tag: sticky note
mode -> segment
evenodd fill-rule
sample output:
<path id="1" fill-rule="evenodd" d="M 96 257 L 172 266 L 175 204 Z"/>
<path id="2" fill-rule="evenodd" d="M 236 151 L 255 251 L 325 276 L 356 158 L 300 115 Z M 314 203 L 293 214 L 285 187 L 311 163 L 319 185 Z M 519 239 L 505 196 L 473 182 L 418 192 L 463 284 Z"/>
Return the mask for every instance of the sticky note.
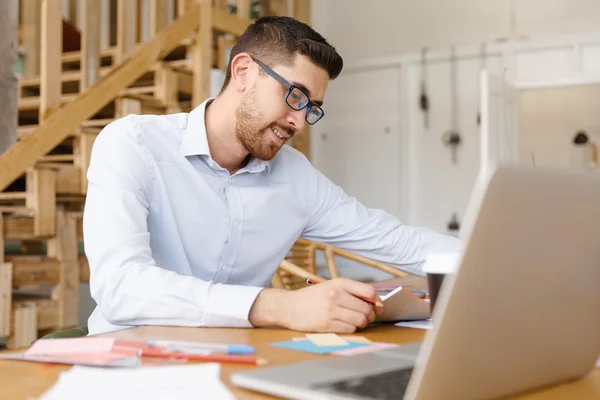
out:
<path id="1" fill-rule="evenodd" d="M 332 352 L 331 354 L 335 355 L 350 356 L 363 353 L 389 348 L 398 347 L 398 344 L 391 343 L 375 342 L 370 345 L 362 347 L 358 347 L 354 348 L 337 351 Z"/>
<path id="2" fill-rule="evenodd" d="M 366 343 L 371 343 L 373 342 L 369 339 L 363 336 L 345 335 L 347 336 L 340 336 L 343 340 L 355 342 Z"/>
<path id="3" fill-rule="evenodd" d="M 355 348 L 359 347 L 370 346 L 366 343 L 353 342 L 349 342 L 345 345 L 339 346 L 318 346 L 310 340 L 306 339 L 304 340 L 295 340 L 283 342 L 272 343 L 271 345 L 277 347 L 300 351 L 323 355 L 325 354 L 329 354 L 335 351 L 346 350 Z"/>
<path id="4" fill-rule="evenodd" d="M 111 352 L 115 343 L 115 338 L 86 337 L 84 338 L 72 338 L 50 339 L 38 339 L 25 353 L 31 355 L 36 354 L 50 354 L 73 353 L 100 353 Z"/>
<path id="5" fill-rule="evenodd" d="M 343 346 L 348 344 L 348 342 L 341 338 L 337 334 L 331 333 L 327 333 L 325 334 L 307 334 L 306 337 L 316 345 L 319 346 Z"/>

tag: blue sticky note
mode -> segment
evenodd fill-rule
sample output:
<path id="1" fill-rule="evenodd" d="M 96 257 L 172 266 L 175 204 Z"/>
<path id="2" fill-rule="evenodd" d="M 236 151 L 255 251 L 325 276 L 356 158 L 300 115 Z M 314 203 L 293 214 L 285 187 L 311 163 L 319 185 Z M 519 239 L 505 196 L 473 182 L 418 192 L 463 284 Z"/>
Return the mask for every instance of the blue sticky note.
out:
<path id="1" fill-rule="evenodd" d="M 366 343 L 354 342 L 350 342 L 346 345 L 334 346 L 319 346 L 315 344 L 310 340 L 306 339 L 306 340 L 289 341 L 283 342 L 272 343 L 273 346 L 278 347 L 307 352 L 321 355 L 328 354 L 335 351 L 346 350 L 360 347 L 369 346 L 370 344 Z"/>

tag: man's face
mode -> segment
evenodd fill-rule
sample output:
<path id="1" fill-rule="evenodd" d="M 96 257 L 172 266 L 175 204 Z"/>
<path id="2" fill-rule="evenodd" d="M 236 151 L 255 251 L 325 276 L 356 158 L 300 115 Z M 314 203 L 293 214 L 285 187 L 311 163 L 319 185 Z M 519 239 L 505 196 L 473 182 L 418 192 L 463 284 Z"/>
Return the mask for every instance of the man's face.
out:
<path id="1" fill-rule="evenodd" d="M 236 135 L 238 140 L 252 156 L 262 160 L 271 160 L 284 143 L 288 141 L 292 136 L 302 130 L 305 124 L 306 108 L 299 110 L 295 110 L 288 106 L 285 99 L 287 89 L 278 81 L 266 73 L 256 77 L 256 81 L 253 87 L 242 95 L 240 104 L 236 111 Z M 329 80 L 329 75 L 325 70 L 315 65 L 305 56 L 297 55 L 293 66 L 269 66 L 276 72 L 289 82 L 303 89 L 313 103 L 322 103 Z M 258 74 L 260 67 L 256 62 L 253 73 Z"/>

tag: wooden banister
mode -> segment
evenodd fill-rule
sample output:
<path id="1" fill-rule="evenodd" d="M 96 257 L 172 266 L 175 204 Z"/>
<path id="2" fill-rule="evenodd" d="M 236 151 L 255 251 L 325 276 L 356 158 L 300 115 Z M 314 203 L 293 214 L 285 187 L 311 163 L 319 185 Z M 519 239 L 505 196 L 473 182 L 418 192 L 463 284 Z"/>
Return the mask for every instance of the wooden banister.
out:
<path id="1" fill-rule="evenodd" d="M 241 18 L 230 14 L 226 11 L 218 9 L 213 9 L 212 13 L 212 17 L 213 29 L 220 32 L 233 34 L 238 37 L 241 36 L 250 24 L 252 22 L 247 18 Z M 186 13 L 188 12 L 186 9 Z"/>
<path id="2" fill-rule="evenodd" d="M 130 85 L 150 68 L 157 60 L 161 59 L 192 34 L 198 28 L 200 15 L 198 6 L 194 4 L 184 15 L 162 30 L 153 38 L 139 47 L 131 57 L 119 65 L 87 91 L 49 116 L 43 124 L 0 156 L 0 190 L 3 190 L 20 176 L 40 158 L 59 144 L 72 132 L 76 130 L 80 124 L 93 116 L 111 101 L 117 97 L 121 91 Z"/>

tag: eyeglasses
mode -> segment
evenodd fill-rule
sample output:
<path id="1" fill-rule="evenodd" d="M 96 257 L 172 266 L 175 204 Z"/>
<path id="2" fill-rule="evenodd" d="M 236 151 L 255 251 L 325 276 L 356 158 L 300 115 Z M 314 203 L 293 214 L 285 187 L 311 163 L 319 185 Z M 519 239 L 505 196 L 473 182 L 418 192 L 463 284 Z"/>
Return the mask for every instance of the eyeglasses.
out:
<path id="1" fill-rule="evenodd" d="M 285 101 L 289 107 L 295 110 L 301 110 L 306 108 L 305 120 L 309 125 L 313 125 L 317 122 L 324 116 L 324 112 L 321 107 L 311 101 L 308 96 L 303 90 L 289 82 L 274 71 L 269 67 L 254 57 L 252 59 L 265 70 L 265 72 L 283 85 L 287 90 Z"/>

